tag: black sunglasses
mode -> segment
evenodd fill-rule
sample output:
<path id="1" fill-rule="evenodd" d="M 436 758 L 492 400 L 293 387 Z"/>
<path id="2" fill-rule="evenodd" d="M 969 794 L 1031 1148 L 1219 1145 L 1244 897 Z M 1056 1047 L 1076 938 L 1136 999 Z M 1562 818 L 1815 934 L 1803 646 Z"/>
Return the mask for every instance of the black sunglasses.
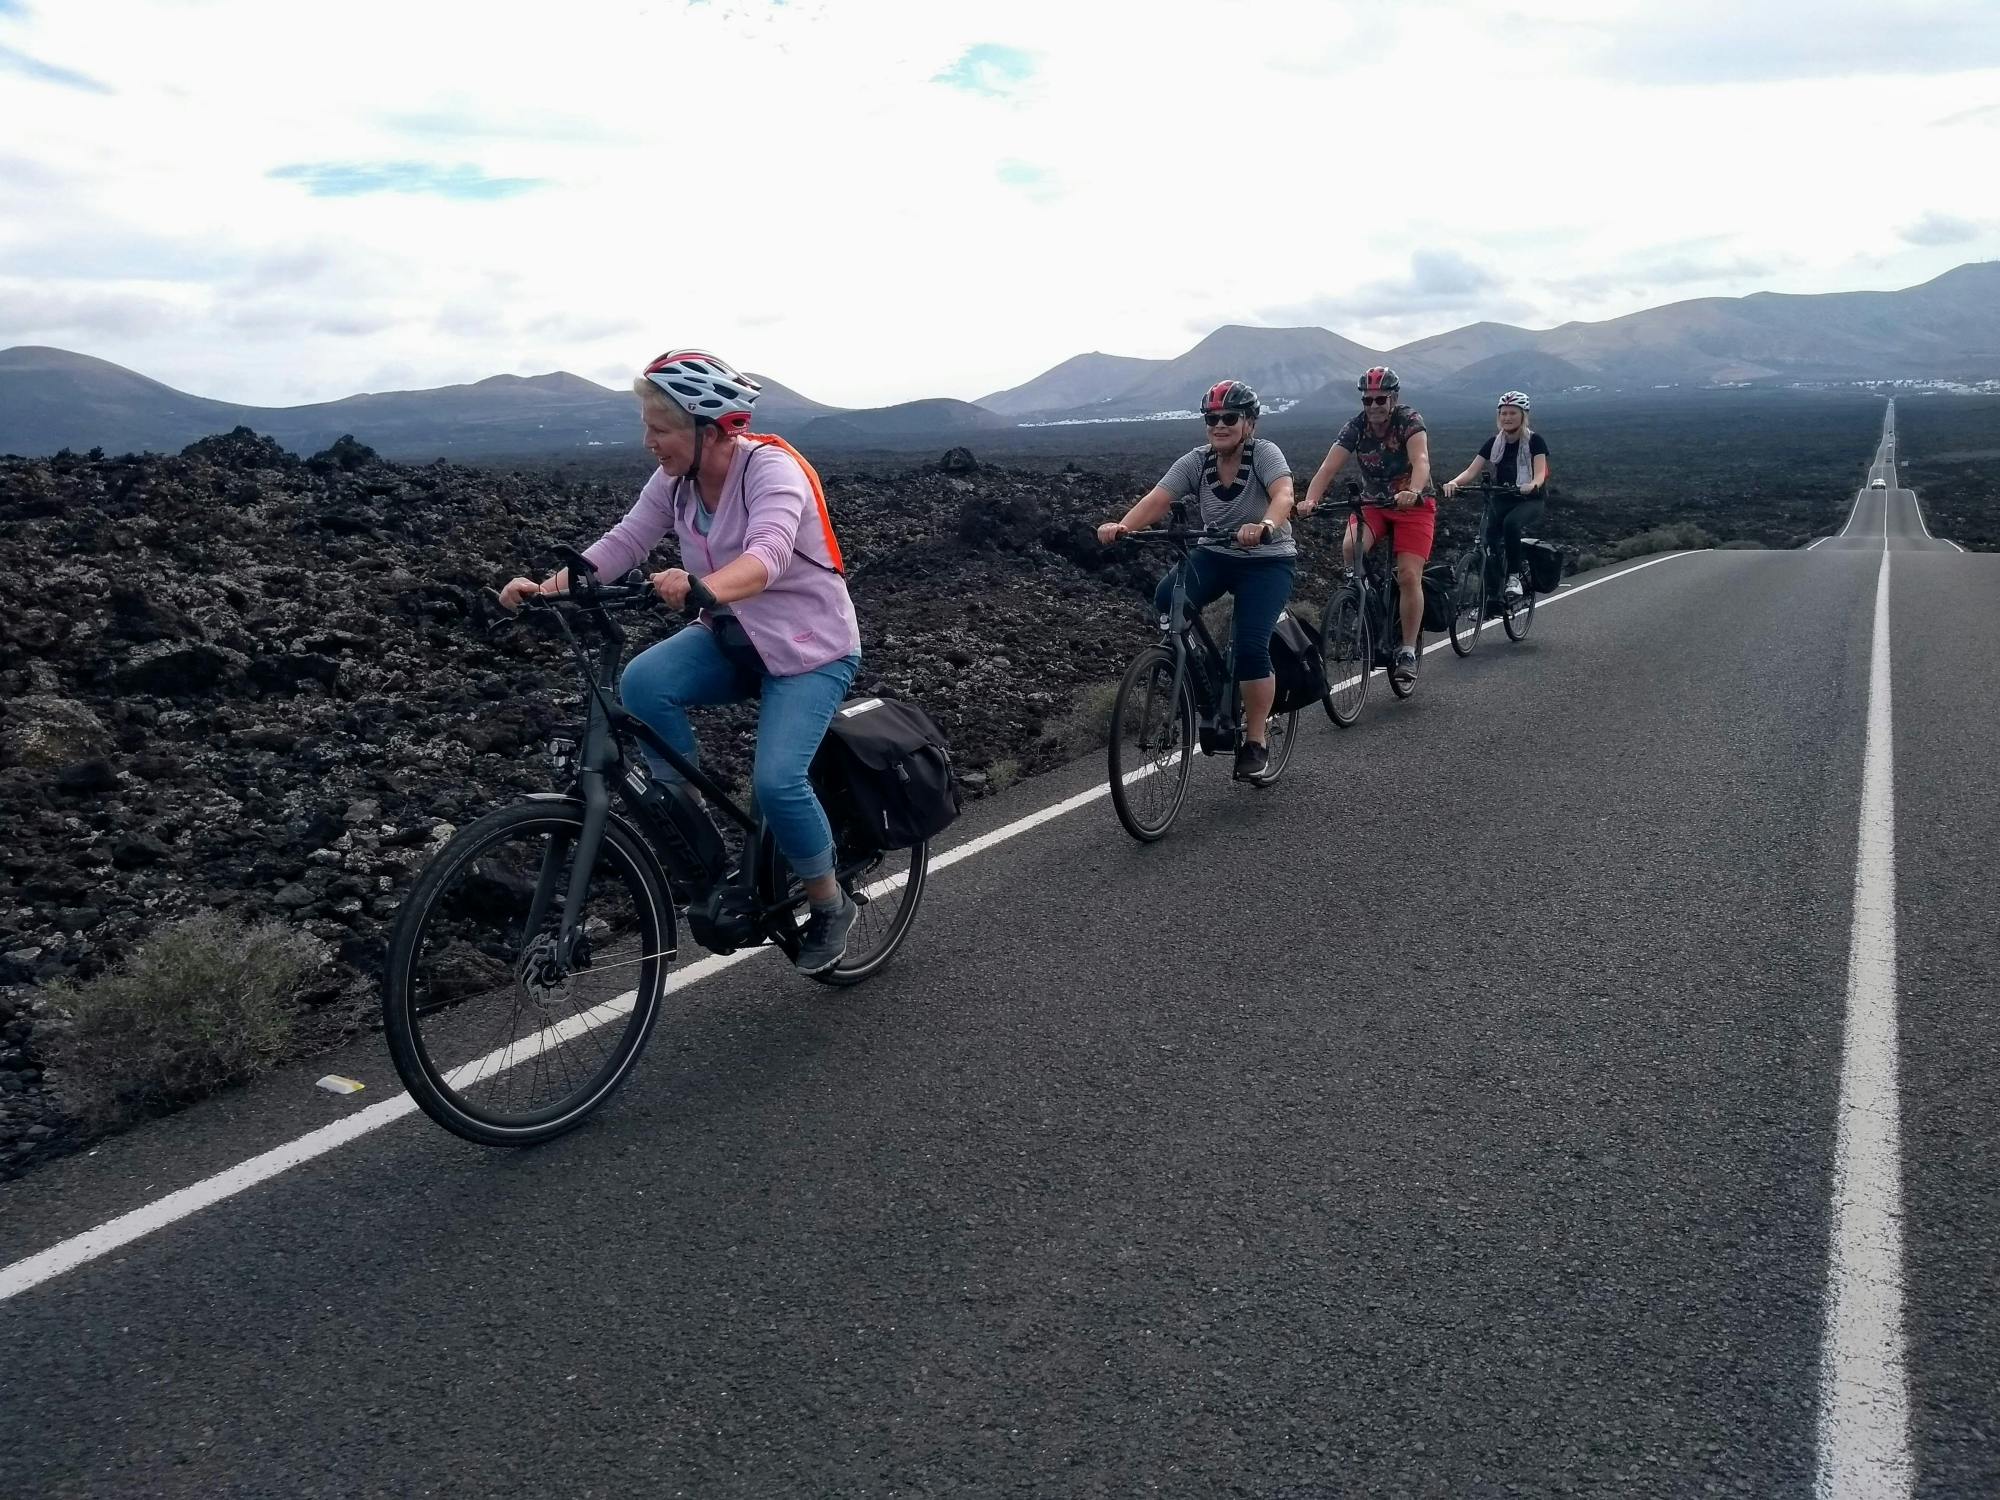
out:
<path id="1" fill-rule="evenodd" d="M 1231 412 L 1223 413 L 1208 413 L 1203 415 L 1203 420 L 1206 426 L 1211 427 L 1220 426 L 1235 426 L 1241 418 L 1241 413 Z"/>
<path id="2" fill-rule="evenodd" d="M 1389 394 L 1371 396 L 1365 395 L 1361 397 L 1361 403 L 1364 407 L 1376 405 L 1386 406 L 1392 403 L 1394 397 Z"/>

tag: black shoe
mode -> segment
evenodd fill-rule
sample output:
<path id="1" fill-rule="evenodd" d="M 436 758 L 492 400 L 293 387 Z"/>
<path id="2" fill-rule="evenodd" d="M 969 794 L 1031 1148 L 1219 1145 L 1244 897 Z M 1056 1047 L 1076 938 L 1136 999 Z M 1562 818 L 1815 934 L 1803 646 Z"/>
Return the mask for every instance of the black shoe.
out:
<path id="1" fill-rule="evenodd" d="M 1263 776 L 1268 767 L 1269 753 L 1266 745 L 1247 741 L 1235 751 L 1234 768 L 1234 778 L 1238 780 L 1256 780 Z"/>
<path id="2" fill-rule="evenodd" d="M 845 954 L 848 934 L 857 915 L 857 908 L 843 891 L 841 906 L 832 911 L 810 911 L 794 964 L 800 972 L 810 975 L 819 974 L 836 966 Z"/>
<path id="3" fill-rule="evenodd" d="M 1410 647 L 1404 646 L 1397 650 L 1390 670 L 1392 678 L 1399 684 L 1406 685 L 1414 681 L 1418 670 L 1418 654 Z"/>

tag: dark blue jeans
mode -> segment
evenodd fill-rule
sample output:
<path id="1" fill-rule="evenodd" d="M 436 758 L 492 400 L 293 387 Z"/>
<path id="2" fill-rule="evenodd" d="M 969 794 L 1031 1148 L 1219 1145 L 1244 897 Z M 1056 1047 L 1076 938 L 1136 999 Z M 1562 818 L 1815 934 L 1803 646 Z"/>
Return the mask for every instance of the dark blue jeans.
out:
<path id="1" fill-rule="evenodd" d="M 1270 637 L 1291 594 L 1296 560 L 1292 557 L 1266 558 L 1234 557 L 1204 547 L 1194 552 L 1185 565 L 1188 571 L 1188 604 L 1197 612 L 1226 592 L 1234 597 L 1234 657 L 1237 682 L 1255 682 L 1274 675 L 1269 652 Z M 1155 610 L 1163 615 L 1170 605 L 1174 574 L 1171 570 L 1155 590 Z"/>

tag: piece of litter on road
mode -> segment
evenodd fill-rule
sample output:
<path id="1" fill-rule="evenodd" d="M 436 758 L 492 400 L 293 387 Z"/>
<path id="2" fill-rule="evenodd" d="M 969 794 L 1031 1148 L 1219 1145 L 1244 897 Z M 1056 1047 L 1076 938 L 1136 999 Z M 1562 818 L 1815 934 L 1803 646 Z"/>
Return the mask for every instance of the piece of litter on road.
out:
<path id="1" fill-rule="evenodd" d="M 353 1094 L 361 1091 L 366 1087 L 362 1082 L 337 1075 L 328 1075 L 318 1080 L 317 1087 L 335 1094 Z"/>

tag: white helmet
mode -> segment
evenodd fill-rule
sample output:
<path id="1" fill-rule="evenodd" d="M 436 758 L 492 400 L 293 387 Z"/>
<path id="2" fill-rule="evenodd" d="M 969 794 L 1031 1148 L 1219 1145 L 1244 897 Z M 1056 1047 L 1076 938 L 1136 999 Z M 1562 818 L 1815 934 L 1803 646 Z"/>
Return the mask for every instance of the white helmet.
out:
<path id="1" fill-rule="evenodd" d="M 648 364 L 644 372 L 647 379 L 699 423 L 710 421 L 730 434 L 747 429 L 751 420 L 751 409 L 761 393 L 760 385 L 711 353 L 702 350 L 686 349 L 667 352 Z"/>
<path id="2" fill-rule="evenodd" d="M 1495 407 L 1513 406 L 1518 407 L 1524 414 L 1531 409 L 1530 397 L 1525 392 L 1517 390 L 1509 390 L 1501 394 Z"/>

